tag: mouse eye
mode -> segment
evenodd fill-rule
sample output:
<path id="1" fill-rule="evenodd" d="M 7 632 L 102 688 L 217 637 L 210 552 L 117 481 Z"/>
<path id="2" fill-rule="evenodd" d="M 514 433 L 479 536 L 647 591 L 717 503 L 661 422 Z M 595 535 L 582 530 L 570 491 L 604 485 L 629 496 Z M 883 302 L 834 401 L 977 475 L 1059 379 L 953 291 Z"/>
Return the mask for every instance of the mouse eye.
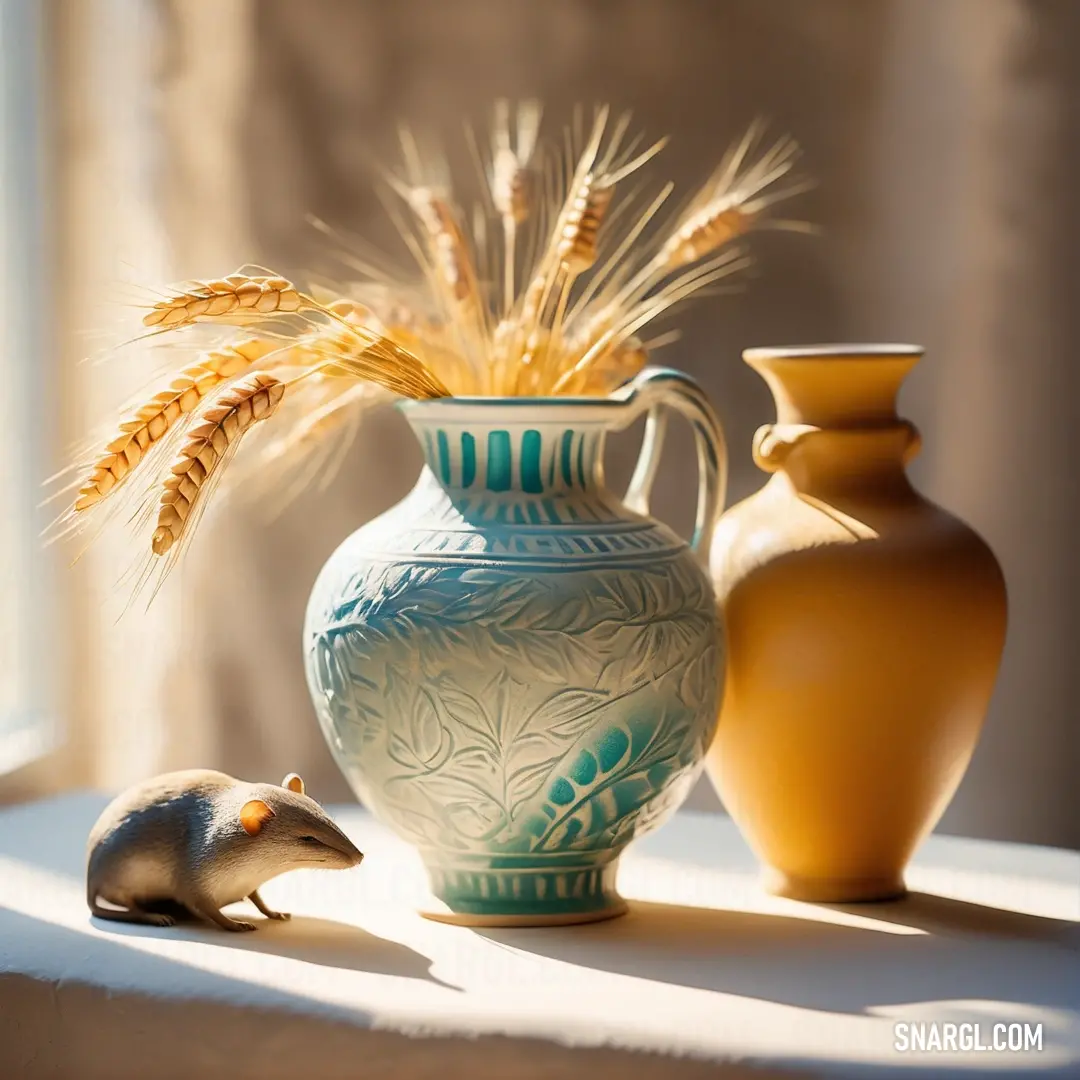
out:
<path id="1" fill-rule="evenodd" d="M 303 835 L 298 838 L 301 842 L 314 844 L 319 842 L 316 837 L 309 835 Z"/>

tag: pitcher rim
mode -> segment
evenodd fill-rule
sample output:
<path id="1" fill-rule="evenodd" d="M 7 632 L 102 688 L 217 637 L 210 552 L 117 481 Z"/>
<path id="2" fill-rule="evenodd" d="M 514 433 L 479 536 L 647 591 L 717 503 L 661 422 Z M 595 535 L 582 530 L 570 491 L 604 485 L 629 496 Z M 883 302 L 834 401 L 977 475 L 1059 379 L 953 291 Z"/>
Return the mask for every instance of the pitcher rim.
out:
<path id="1" fill-rule="evenodd" d="M 925 354 L 925 347 L 909 343 L 835 343 L 769 347 L 762 346 L 745 349 L 742 354 L 744 361 L 751 363 L 758 361 L 778 359 L 835 359 L 842 360 L 861 359 L 918 358 Z"/>
<path id="2" fill-rule="evenodd" d="M 610 416 L 612 412 L 627 407 L 627 401 L 611 396 L 518 396 L 454 395 L 438 398 L 400 400 L 396 404 L 397 410 L 410 419 L 432 418 L 452 419 L 455 413 L 475 418 L 482 410 L 502 409 L 542 408 L 551 413 L 558 411 L 575 412 L 579 419 L 587 419 L 595 413 L 597 418 Z"/>

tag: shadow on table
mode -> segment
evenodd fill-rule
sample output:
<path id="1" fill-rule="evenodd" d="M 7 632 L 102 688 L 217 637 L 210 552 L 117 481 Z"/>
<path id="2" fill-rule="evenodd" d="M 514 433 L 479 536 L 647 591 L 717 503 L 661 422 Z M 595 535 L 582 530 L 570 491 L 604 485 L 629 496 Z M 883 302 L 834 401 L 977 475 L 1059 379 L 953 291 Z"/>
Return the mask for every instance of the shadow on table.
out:
<path id="1" fill-rule="evenodd" d="M 1080 952 L 1080 922 L 1037 916 L 1015 911 L 991 907 L 928 893 L 912 892 L 901 900 L 867 905 L 827 905 L 833 909 L 923 931 L 928 935 L 979 934 L 994 938 L 1019 939 L 1028 942 L 1043 942 Z"/>
<path id="2" fill-rule="evenodd" d="M 456 991 L 461 988 L 441 980 L 430 972 L 431 960 L 405 945 L 380 937 L 354 925 L 334 920 L 295 915 L 289 922 L 272 921 L 240 910 L 230 910 L 230 914 L 257 923 L 256 932 L 226 932 L 192 919 L 185 919 L 173 927 L 163 928 L 126 924 L 95 918 L 91 922 L 100 930 L 123 937 L 140 937 L 189 940 L 224 948 L 274 955 L 341 970 L 349 970 L 429 981 Z"/>
<path id="3" fill-rule="evenodd" d="M 862 1015 L 878 1007 L 939 1001 L 998 1001 L 1075 1010 L 1080 1007 L 1080 983 L 1076 978 L 1076 963 L 1059 949 L 1077 949 L 1080 930 L 1076 924 L 1007 912 L 918 893 L 898 902 L 840 909 L 883 924 L 881 929 L 822 921 L 809 906 L 807 918 L 632 901 L 628 915 L 610 922 L 568 928 L 556 935 L 542 929 L 477 931 L 500 944 L 575 965 L 665 983 L 749 997 L 803 1008 Z"/>

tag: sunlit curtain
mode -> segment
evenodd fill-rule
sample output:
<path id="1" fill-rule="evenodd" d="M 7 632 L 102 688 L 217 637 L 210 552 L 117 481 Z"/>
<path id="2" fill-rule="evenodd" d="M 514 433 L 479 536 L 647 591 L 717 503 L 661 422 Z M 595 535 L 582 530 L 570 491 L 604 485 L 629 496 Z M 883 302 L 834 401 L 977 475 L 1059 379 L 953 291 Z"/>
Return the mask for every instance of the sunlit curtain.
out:
<path id="1" fill-rule="evenodd" d="M 181 19 L 156 0 L 54 0 L 42 5 L 46 181 L 42 198 L 49 211 L 51 247 L 42 253 L 48 265 L 47 344 L 34 360 L 45 374 L 41 404 L 53 443 L 48 454 L 25 468 L 35 484 L 70 461 L 100 424 L 150 379 L 162 361 L 145 343 L 111 349 L 137 332 L 141 308 L 163 284 L 246 249 L 243 189 L 228 173 L 239 153 L 238 113 L 248 80 L 243 61 L 249 40 L 244 4 L 186 2 Z M 148 611 L 143 604 L 124 612 L 129 591 L 123 583 L 136 556 L 124 522 L 117 522 L 87 545 L 80 541 L 51 548 L 54 590 L 47 598 L 54 626 L 43 675 L 59 699 L 62 741 L 60 750 L 6 781 L 0 793 L 7 796 L 84 784 L 114 788 L 170 766 L 213 760 L 220 723 L 214 709 L 201 704 L 200 650 L 183 622 L 187 591 L 179 581 L 165 588 Z M 51 504 L 41 516 L 45 523 L 61 504 Z"/>
<path id="2" fill-rule="evenodd" d="M 55 736 L 56 703 L 47 686 L 47 648 L 54 611 L 47 562 L 37 545 L 34 508 L 40 497 L 36 482 L 49 438 L 39 413 L 48 376 L 48 365 L 41 363 L 48 349 L 45 247 L 47 212 L 42 187 L 44 174 L 43 101 L 43 28 L 40 12 L 31 3 L 15 2 L 0 6 L 0 324 L 4 329 L 4 344 L 0 354 L 0 613 L 0 776 L 8 775 L 49 749 Z"/>

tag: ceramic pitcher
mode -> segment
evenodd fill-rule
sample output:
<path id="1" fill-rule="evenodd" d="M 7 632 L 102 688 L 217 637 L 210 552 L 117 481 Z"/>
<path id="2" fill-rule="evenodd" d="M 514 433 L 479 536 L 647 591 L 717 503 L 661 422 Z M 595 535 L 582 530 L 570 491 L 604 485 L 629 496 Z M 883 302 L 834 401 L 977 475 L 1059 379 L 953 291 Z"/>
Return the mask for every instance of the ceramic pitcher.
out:
<path id="1" fill-rule="evenodd" d="M 420 851 L 436 900 L 427 914 L 450 921 L 487 925 L 571 923 L 607 918 L 625 910 L 615 887 L 616 863 L 626 844 L 670 815 L 692 787 L 715 728 L 722 669 L 719 616 L 704 560 L 723 501 L 726 461 L 721 425 L 702 392 L 686 375 L 649 368 L 609 398 L 452 398 L 401 405 L 427 460 L 413 492 L 400 504 L 351 535 L 329 559 L 311 594 L 304 634 L 308 680 L 321 725 L 336 760 L 361 800 Z M 689 545 L 648 514 L 648 499 L 668 409 L 688 417 L 696 436 L 700 483 L 695 536 Z M 605 486 L 602 457 L 606 434 L 623 428 L 649 412 L 642 454 L 625 500 Z"/>
<path id="2" fill-rule="evenodd" d="M 860 901 L 895 897 L 904 891 L 903 868 L 919 841 L 935 825 L 961 780 L 980 732 L 997 673 L 1006 629 L 1006 596 L 1002 573 L 991 550 L 972 529 L 913 490 L 904 468 L 920 446 L 914 425 L 896 415 L 896 397 L 903 379 L 922 355 L 917 347 L 882 345 L 749 350 L 744 358 L 766 380 L 776 400 L 777 422 L 759 429 L 753 447 L 755 462 L 772 477 L 760 492 L 727 511 L 713 539 L 712 566 L 729 633 L 727 678 L 718 733 L 707 764 L 722 799 L 766 865 L 769 888 L 782 895 L 810 901 Z"/>

